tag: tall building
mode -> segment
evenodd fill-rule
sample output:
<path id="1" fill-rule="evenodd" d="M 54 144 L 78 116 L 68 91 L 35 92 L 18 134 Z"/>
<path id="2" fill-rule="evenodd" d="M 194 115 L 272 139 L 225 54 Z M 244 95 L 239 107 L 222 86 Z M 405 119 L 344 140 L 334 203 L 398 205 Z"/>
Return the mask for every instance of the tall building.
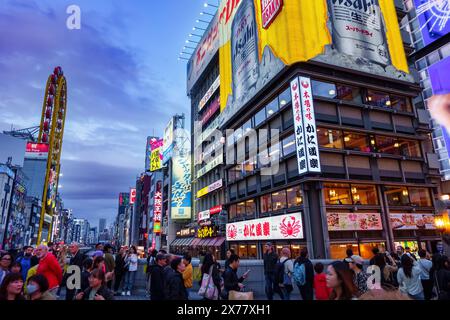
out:
<path id="1" fill-rule="evenodd" d="M 84 245 L 88 244 L 89 239 L 90 225 L 87 219 L 74 219 L 73 234 L 72 240 Z"/>
<path id="2" fill-rule="evenodd" d="M 373 247 L 391 251 L 399 245 L 410 247 L 414 253 L 421 247 L 435 253 L 442 241 L 434 222 L 437 217 L 435 202 L 438 196 L 439 166 L 434 153 L 428 114 L 419 110 L 412 101 L 422 91 L 409 69 L 403 45 L 405 33 L 401 33 L 397 23 L 405 14 L 401 1 L 379 3 L 373 0 L 368 7 L 357 8 L 342 1 L 297 2 L 287 6 L 280 2 L 272 8 L 273 15 L 263 15 L 270 2 L 223 1 L 188 64 L 188 94 L 191 99 L 194 166 L 194 209 L 198 226 L 195 240 L 186 248 L 182 239 L 172 244 L 175 249 L 191 250 L 195 256 L 199 250 L 215 249 L 217 256 L 224 256 L 224 240 L 242 259 L 261 258 L 265 241 L 272 241 L 278 250 L 287 245 L 297 257 L 302 247 L 307 247 L 312 258 L 343 259 L 347 248 L 352 248 L 354 253 L 369 259 Z"/>
<path id="3" fill-rule="evenodd" d="M 104 231 L 106 228 L 106 219 L 102 218 L 100 219 L 99 220 L 99 231 L 100 233 L 104 232 Z"/>

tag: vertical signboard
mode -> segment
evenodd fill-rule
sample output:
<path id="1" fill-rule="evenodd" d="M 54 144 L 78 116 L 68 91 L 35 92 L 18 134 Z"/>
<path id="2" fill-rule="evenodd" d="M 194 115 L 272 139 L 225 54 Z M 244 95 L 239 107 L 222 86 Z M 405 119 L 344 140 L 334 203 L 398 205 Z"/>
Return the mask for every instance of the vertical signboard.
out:
<path id="1" fill-rule="evenodd" d="M 156 189 L 154 198 L 153 213 L 153 233 L 158 236 L 161 232 L 162 210 L 162 181 L 157 181 L 156 185 Z"/>
<path id="2" fill-rule="evenodd" d="M 174 134 L 174 119 L 172 118 L 166 127 L 164 131 L 163 142 L 162 150 L 163 160 L 162 159 L 164 165 L 172 156 L 174 144 L 173 136 Z"/>
<path id="3" fill-rule="evenodd" d="M 171 219 L 176 220 L 182 220 L 191 219 L 191 166 L 190 155 L 182 156 L 178 155 L 172 158 L 172 182 L 171 205 Z"/>
<path id="4" fill-rule="evenodd" d="M 130 191 L 130 203 L 131 205 L 135 203 L 136 197 L 136 188 L 131 188 Z"/>
<path id="5" fill-rule="evenodd" d="M 292 104 L 294 120 L 296 152 L 297 152 L 298 171 L 301 176 L 307 172 L 307 164 L 305 144 L 305 139 L 303 127 L 303 121 L 301 101 L 300 94 L 301 94 L 299 86 L 300 86 L 298 77 L 291 82 L 291 88 Z"/>
<path id="6" fill-rule="evenodd" d="M 155 140 L 151 142 L 151 146 L 150 167 L 150 171 L 156 171 L 161 169 L 162 167 L 162 152 L 161 152 L 163 145 L 163 139 L 156 140 L 155 138 Z"/>
<path id="7" fill-rule="evenodd" d="M 321 171 L 319 151 L 317 134 L 316 129 L 316 124 L 314 112 L 314 106 L 311 87 L 311 82 L 309 78 L 304 77 L 300 77 L 300 86 L 302 106 L 303 124 L 303 129 L 305 137 L 306 149 L 307 163 L 308 171 L 313 172 L 320 173 Z"/>

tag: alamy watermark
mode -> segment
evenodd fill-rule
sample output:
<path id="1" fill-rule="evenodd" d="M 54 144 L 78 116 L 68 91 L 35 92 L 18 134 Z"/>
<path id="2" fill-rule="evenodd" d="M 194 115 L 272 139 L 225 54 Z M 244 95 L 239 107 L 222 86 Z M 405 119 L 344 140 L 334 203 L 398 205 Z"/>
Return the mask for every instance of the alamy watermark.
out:
<path id="1" fill-rule="evenodd" d="M 79 6 L 77 5 L 71 5 L 67 7 L 66 12 L 69 16 L 66 21 L 66 25 L 69 30 L 77 30 L 81 29 L 81 10 Z"/>

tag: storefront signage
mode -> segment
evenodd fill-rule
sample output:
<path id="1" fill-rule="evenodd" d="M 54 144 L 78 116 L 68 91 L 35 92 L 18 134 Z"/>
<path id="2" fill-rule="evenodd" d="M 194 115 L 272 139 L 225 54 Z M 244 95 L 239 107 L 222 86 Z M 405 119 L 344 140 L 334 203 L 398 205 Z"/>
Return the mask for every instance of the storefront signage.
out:
<path id="1" fill-rule="evenodd" d="M 427 229 L 432 230 L 436 229 L 435 223 L 435 219 L 434 215 L 428 214 L 410 214 L 390 214 L 390 220 L 391 226 L 393 230 L 408 230 Z"/>
<path id="2" fill-rule="evenodd" d="M 377 230 L 383 230 L 382 222 L 380 213 L 328 213 L 327 215 L 328 231 L 354 231 Z"/>
<path id="3" fill-rule="evenodd" d="M 175 156 L 172 161 L 172 170 L 171 215 L 171 219 L 176 220 L 184 220 L 191 219 L 191 156 L 183 156 Z"/>
<path id="4" fill-rule="evenodd" d="M 307 171 L 307 163 L 304 132 L 301 101 L 300 94 L 300 88 L 299 79 L 297 78 L 291 82 L 291 94 L 293 102 L 292 103 L 293 112 L 295 129 L 295 142 L 296 146 L 297 156 L 298 169 L 299 175 L 304 175 Z"/>
<path id="5" fill-rule="evenodd" d="M 216 237 L 217 235 L 217 227 L 215 226 L 205 226 L 203 227 L 198 229 L 197 232 L 197 238 L 201 238 L 201 239 L 205 238 L 209 238 Z"/>
<path id="6" fill-rule="evenodd" d="M 218 76 L 214 82 L 203 97 L 200 101 L 198 108 L 198 111 L 201 111 L 203 107 L 204 107 L 220 86 L 220 76 Z"/>
<path id="7" fill-rule="evenodd" d="M 289 240 L 302 239 L 304 238 L 302 217 L 300 212 L 291 214 L 266 218 L 227 224 L 226 227 L 226 235 L 227 241 L 267 240 Z"/>
<path id="8" fill-rule="evenodd" d="M 274 21 L 276 17 L 282 9 L 283 5 L 283 0 L 261 0 L 262 20 L 263 28 L 266 29 L 270 26 L 270 24 Z"/>
<path id="9" fill-rule="evenodd" d="M 205 166 L 199 170 L 198 169 L 197 175 L 197 179 L 199 178 L 214 168 L 223 163 L 223 154 L 221 154 L 215 158 Z"/>
<path id="10" fill-rule="evenodd" d="M 154 198 L 154 202 L 153 209 L 154 207 L 153 218 L 154 228 L 153 232 L 156 234 L 160 234 L 161 232 L 162 209 L 162 181 L 157 181 L 156 186 L 156 190 Z"/>
<path id="11" fill-rule="evenodd" d="M 185 229 L 181 229 L 181 230 L 177 232 L 177 236 L 180 237 L 188 237 L 195 236 L 196 231 L 195 228 L 189 228 Z"/>
<path id="12" fill-rule="evenodd" d="M 220 97 L 218 97 L 212 101 L 204 115 L 203 114 L 201 121 L 203 126 L 220 108 Z"/>
<path id="13" fill-rule="evenodd" d="M 132 188 L 131 190 L 130 188 L 130 204 L 134 204 L 136 200 L 136 188 Z"/>
<path id="14" fill-rule="evenodd" d="M 213 207 L 208 210 L 203 211 L 198 213 L 198 221 L 201 221 L 209 219 L 211 216 L 220 213 L 222 210 L 222 205 L 218 205 L 218 206 Z"/>
<path id="15" fill-rule="evenodd" d="M 203 197 L 205 195 L 221 188 L 222 188 L 223 184 L 223 180 L 221 179 L 217 181 L 206 187 L 202 189 L 197 192 L 197 198 Z"/>

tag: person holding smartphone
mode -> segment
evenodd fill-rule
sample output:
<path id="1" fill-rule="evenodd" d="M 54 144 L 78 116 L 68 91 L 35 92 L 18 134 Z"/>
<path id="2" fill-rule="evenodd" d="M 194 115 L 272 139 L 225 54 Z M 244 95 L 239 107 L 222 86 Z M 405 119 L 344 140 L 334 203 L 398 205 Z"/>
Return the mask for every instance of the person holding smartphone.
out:
<path id="1" fill-rule="evenodd" d="M 228 300 L 229 291 L 241 291 L 245 288 L 243 282 L 248 276 L 250 270 L 247 271 L 242 277 L 238 278 L 237 273 L 238 268 L 240 263 L 240 259 L 238 255 L 232 254 L 228 260 L 229 264 L 223 276 L 224 280 L 224 289 L 221 295 L 222 299 Z"/>

